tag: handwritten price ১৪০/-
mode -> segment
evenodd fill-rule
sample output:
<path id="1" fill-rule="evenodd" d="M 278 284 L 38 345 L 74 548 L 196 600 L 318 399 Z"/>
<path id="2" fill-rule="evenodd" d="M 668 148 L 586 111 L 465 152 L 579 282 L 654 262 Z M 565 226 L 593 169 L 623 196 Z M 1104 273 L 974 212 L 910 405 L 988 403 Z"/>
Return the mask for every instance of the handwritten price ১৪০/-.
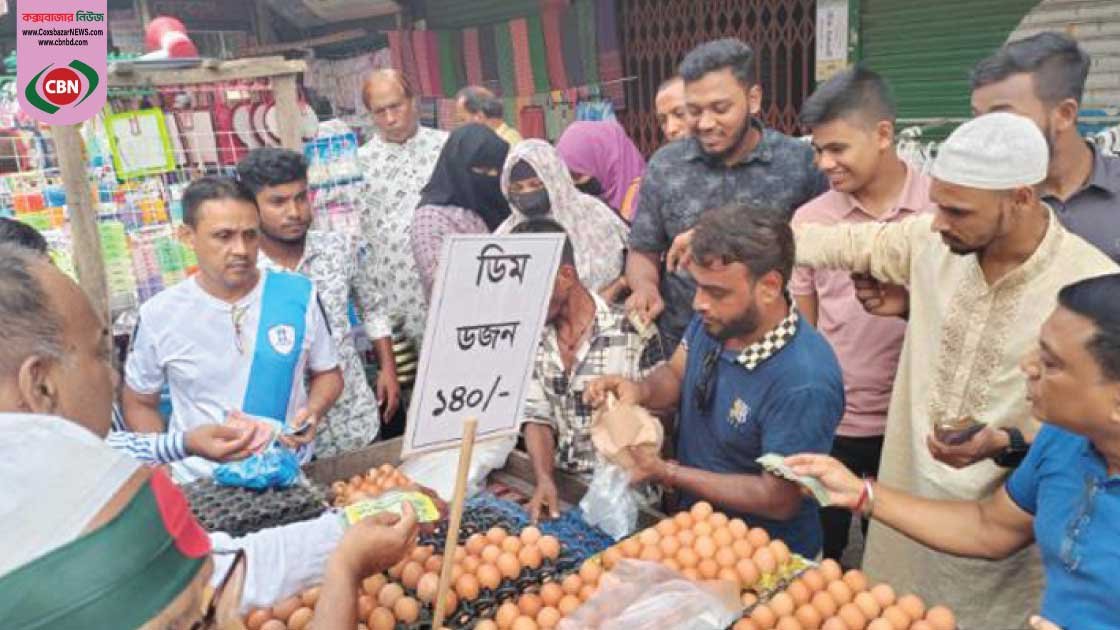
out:
<path id="1" fill-rule="evenodd" d="M 481 407 L 481 412 L 486 412 L 495 397 L 504 398 L 511 394 L 507 391 L 498 391 L 502 376 L 498 375 L 488 393 L 480 388 L 470 388 L 461 385 L 452 389 L 449 397 L 442 389 L 435 392 L 438 404 L 432 412 L 433 416 L 437 417 L 447 412 L 457 413 L 467 409 L 477 409 Z"/>

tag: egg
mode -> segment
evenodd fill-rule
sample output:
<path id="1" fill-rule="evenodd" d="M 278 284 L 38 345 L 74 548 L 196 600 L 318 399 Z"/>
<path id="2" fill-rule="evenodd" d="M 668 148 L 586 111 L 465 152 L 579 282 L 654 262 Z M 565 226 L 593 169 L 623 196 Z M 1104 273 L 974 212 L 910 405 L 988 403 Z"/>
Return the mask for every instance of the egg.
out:
<path id="1" fill-rule="evenodd" d="M 843 620 L 850 630 L 864 630 L 868 620 L 859 608 L 859 607 L 852 603 L 846 603 L 841 606 L 838 611 L 837 616 Z"/>
<path id="2" fill-rule="evenodd" d="M 738 573 L 734 568 L 725 567 L 721 567 L 717 574 L 716 579 L 729 582 L 738 590 L 742 590 Z"/>
<path id="3" fill-rule="evenodd" d="M 302 606 L 302 600 L 298 597 L 293 596 L 280 601 L 272 607 L 272 614 L 275 618 L 286 621 L 294 611 Z"/>
<path id="4" fill-rule="evenodd" d="M 893 624 L 888 620 L 881 618 L 871 620 L 865 630 L 895 630 Z"/>
<path id="5" fill-rule="evenodd" d="M 438 592 L 439 578 L 437 573 L 425 573 L 418 581 L 416 590 L 418 598 L 425 603 L 430 603 L 434 601 Z M 382 606 L 391 607 L 392 601 L 388 604 L 382 602 Z"/>
<path id="6" fill-rule="evenodd" d="M 741 601 L 743 605 L 744 609 L 753 606 L 759 602 L 758 597 L 755 593 L 748 591 L 742 593 L 741 597 Z"/>
<path id="7" fill-rule="evenodd" d="M 458 597 L 454 590 L 449 589 L 446 594 L 444 607 L 445 613 L 449 616 L 455 611 L 459 603 Z"/>
<path id="8" fill-rule="evenodd" d="M 712 559 L 706 558 L 701 560 L 697 566 L 697 569 L 702 579 L 708 580 L 711 579 L 715 579 L 719 571 L 719 565 Z"/>
<path id="9" fill-rule="evenodd" d="M 515 579 L 520 575 L 521 569 L 521 565 L 516 556 L 508 552 L 502 552 L 498 558 L 495 565 L 503 576 L 508 579 Z"/>
<path id="10" fill-rule="evenodd" d="M 366 578 L 362 583 L 362 589 L 367 595 L 376 596 L 387 582 L 387 578 L 384 574 L 378 573 Z"/>
<path id="11" fill-rule="evenodd" d="M 787 617 L 789 616 L 780 618 L 775 626 L 775 630 L 804 630 L 799 621 L 793 617 Z"/>
<path id="12" fill-rule="evenodd" d="M 553 628 L 558 625 L 563 616 L 556 607 L 546 606 L 538 613 L 536 620 L 540 628 L 547 629 Z"/>
<path id="13" fill-rule="evenodd" d="M 482 564 L 475 573 L 479 581 L 480 585 L 484 588 L 492 590 L 498 588 L 502 578 L 501 573 L 493 564 Z"/>
<path id="14" fill-rule="evenodd" d="M 787 593 L 781 592 L 774 595 L 770 600 L 768 604 L 775 614 L 779 617 L 784 617 L 792 615 L 796 607 L 792 597 Z"/>
<path id="15" fill-rule="evenodd" d="M 429 572 L 440 572 L 442 568 L 443 556 L 439 554 L 434 554 L 427 559 L 424 564 L 424 568 Z"/>
<path id="16" fill-rule="evenodd" d="M 520 596 L 517 602 L 517 605 L 521 614 L 528 617 L 535 618 L 543 606 L 542 600 L 538 594 L 527 593 Z"/>
<path id="17" fill-rule="evenodd" d="M 387 573 L 390 579 L 395 580 L 399 579 L 402 570 L 409 560 L 407 558 L 403 558 L 402 560 L 388 569 Z"/>
<path id="18" fill-rule="evenodd" d="M 825 591 L 821 591 L 816 593 L 811 600 L 811 604 L 818 610 L 822 617 L 826 619 L 835 615 L 838 609 L 838 605 L 829 593 Z"/>
<path id="19" fill-rule="evenodd" d="M 679 563 L 675 558 L 663 558 L 661 562 L 663 566 L 675 571 L 679 572 L 682 568 Z"/>
<path id="20" fill-rule="evenodd" d="M 682 568 L 680 572 L 687 579 L 693 581 L 701 581 L 701 576 L 697 569 L 692 567 L 688 568 Z"/>
<path id="21" fill-rule="evenodd" d="M 476 576 L 468 573 L 459 577 L 454 586 L 456 594 L 463 600 L 470 601 L 477 599 L 481 588 L 478 580 Z"/>
<path id="22" fill-rule="evenodd" d="M 495 526 L 488 530 L 485 535 L 490 544 L 501 545 L 504 540 L 508 537 L 508 533 L 503 528 Z"/>
<path id="23" fill-rule="evenodd" d="M 461 563 L 468 555 L 465 549 L 461 546 L 457 546 L 454 551 L 453 556 L 453 561 L 456 563 Z"/>
<path id="24" fill-rule="evenodd" d="M 607 549 L 602 552 L 601 559 L 604 567 L 611 570 L 623 557 L 622 553 L 618 546 L 614 546 Z"/>
<path id="25" fill-rule="evenodd" d="M 859 607 L 864 616 L 869 619 L 875 619 L 881 614 L 882 608 L 874 596 L 867 592 L 861 592 L 856 594 L 853 600 L 854 604 Z"/>
<path id="26" fill-rule="evenodd" d="M 760 630 L 758 625 L 748 618 L 741 618 L 732 626 L 732 630 Z"/>
<path id="27" fill-rule="evenodd" d="M 885 608 L 890 605 L 894 604 L 896 597 L 893 589 L 889 584 L 883 583 L 873 587 L 870 592 L 875 598 L 881 607 Z"/>
<path id="28" fill-rule="evenodd" d="M 540 529 L 534 526 L 525 527 L 520 533 L 519 537 L 523 544 L 528 545 L 536 544 L 542 536 L 542 533 Z"/>
<path id="29" fill-rule="evenodd" d="M 300 595 L 301 600 L 304 606 L 314 608 L 317 603 L 322 588 L 317 586 L 306 590 Z"/>
<path id="30" fill-rule="evenodd" d="M 698 501 L 692 505 L 689 511 L 694 520 L 699 521 L 706 520 L 713 514 L 714 510 L 710 503 L 706 501 Z"/>
<path id="31" fill-rule="evenodd" d="M 909 615 L 912 621 L 920 620 L 925 616 L 926 610 L 925 603 L 917 596 L 910 593 L 899 598 L 896 605 Z"/>
<path id="32" fill-rule="evenodd" d="M 756 584 L 760 578 L 760 573 L 757 567 L 751 559 L 743 558 L 738 561 L 735 567 L 739 577 L 742 588 L 749 588 Z"/>
<path id="33" fill-rule="evenodd" d="M 733 541 L 731 548 L 739 558 L 749 558 L 753 555 L 754 549 L 746 539 L 737 539 Z"/>
<path id="34" fill-rule="evenodd" d="M 775 558 L 779 567 L 785 566 L 789 564 L 792 558 L 791 553 L 786 543 L 780 540 L 773 540 L 769 543 L 769 547 Z"/>
<path id="35" fill-rule="evenodd" d="M 715 560 L 720 567 L 732 567 L 738 562 L 738 557 L 734 550 L 729 547 L 721 547 L 718 548 L 714 557 Z"/>
<path id="36" fill-rule="evenodd" d="M 687 529 L 677 532 L 676 538 L 682 547 L 692 547 L 696 541 L 697 535 L 691 529 Z"/>
<path id="37" fill-rule="evenodd" d="M 565 577 L 561 582 L 561 586 L 565 594 L 570 595 L 577 595 L 584 582 L 578 574 L 573 573 Z"/>
<path id="38" fill-rule="evenodd" d="M 380 591 L 377 598 L 377 602 L 382 606 L 387 608 L 391 608 L 398 598 L 404 596 L 404 589 L 400 584 L 394 583 L 387 583 Z"/>
<path id="39" fill-rule="evenodd" d="M 664 556 L 658 546 L 644 546 L 641 553 L 639 555 L 638 559 L 651 562 L 660 562 Z"/>
<path id="40" fill-rule="evenodd" d="M 884 609 L 882 613 L 882 618 L 889 620 L 896 630 L 907 630 L 912 621 L 908 614 L 896 605 L 891 605 Z"/>
<path id="41" fill-rule="evenodd" d="M 373 609 L 366 620 L 368 626 L 370 630 L 394 630 L 396 623 L 396 618 L 393 612 L 388 608 L 379 606 Z"/>
<path id="42" fill-rule="evenodd" d="M 832 582 L 828 585 L 827 590 L 840 607 L 852 601 L 854 595 L 850 587 L 843 580 L 837 580 Z"/>
<path id="43" fill-rule="evenodd" d="M 762 604 L 755 607 L 751 612 L 750 619 L 759 626 L 762 630 L 769 630 L 773 628 L 777 621 L 777 617 L 771 609 L 766 604 Z"/>
<path id="44" fill-rule="evenodd" d="M 669 517 L 658 522 L 655 528 L 662 538 L 675 535 L 678 531 L 679 528 L 674 520 Z"/>
<path id="45" fill-rule="evenodd" d="M 415 589 L 420 578 L 425 572 L 424 567 L 418 562 L 414 561 L 410 561 L 404 568 L 401 573 L 401 582 L 404 587 L 408 589 Z"/>
<path id="46" fill-rule="evenodd" d="M 601 567 L 596 563 L 590 560 L 584 562 L 579 569 L 579 575 L 583 582 L 587 584 L 597 584 L 602 573 Z"/>
<path id="47" fill-rule="evenodd" d="M 498 627 L 502 630 L 507 630 L 512 627 L 514 620 L 520 616 L 520 611 L 516 603 L 510 602 L 506 602 L 499 607 L 495 614 L 494 619 Z"/>
<path id="48" fill-rule="evenodd" d="M 269 610 L 265 609 L 255 609 L 248 614 L 246 618 L 245 624 L 248 630 L 259 630 L 262 625 L 271 619 L 271 614 Z"/>
<path id="49" fill-rule="evenodd" d="M 923 620 L 917 620 L 910 626 L 910 630 L 934 630 L 932 625 L 930 625 L 927 621 Z"/>
<path id="50" fill-rule="evenodd" d="M 682 569 L 693 568 L 699 563 L 700 559 L 695 550 L 690 547 L 682 547 L 677 553 L 676 558 Z"/>
<path id="51" fill-rule="evenodd" d="M 673 516 L 673 520 L 679 531 L 689 530 L 693 524 L 693 520 L 689 512 L 685 511 L 686 512 L 680 512 Z"/>
<path id="52" fill-rule="evenodd" d="M 811 600 L 812 593 L 805 583 L 799 579 L 794 579 L 789 585 L 786 590 L 790 595 L 794 602 L 799 606 L 806 604 Z"/>
<path id="53" fill-rule="evenodd" d="M 366 618 L 375 606 L 375 599 L 367 595 L 361 595 L 358 599 L 358 618 Z"/>
<path id="54" fill-rule="evenodd" d="M 681 547 L 679 540 L 674 536 L 662 537 L 658 544 L 658 547 L 664 557 L 675 557 L 679 551 Z"/>
<path id="55" fill-rule="evenodd" d="M 581 601 L 574 595 L 568 595 L 564 596 L 559 602 L 557 607 L 563 616 L 567 616 L 580 607 Z"/>
<path id="56" fill-rule="evenodd" d="M 554 536 L 546 535 L 541 537 L 538 542 L 538 546 L 543 554 L 544 558 L 551 560 L 556 560 L 560 556 L 561 546 L 559 540 Z"/>
<path id="57" fill-rule="evenodd" d="M 803 604 L 795 612 L 795 616 L 804 628 L 811 630 L 815 630 L 820 627 L 823 620 L 821 615 L 813 605 L 809 604 Z"/>
<path id="58" fill-rule="evenodd" d="M 777 562 L 770 548 L 765 546 L 756 550 L 752 559 L 762 575 L 766 575 L 773 574 L 777 568 Z"/>
<path id="59" fill-rule="evenodd" d="M 925 621 L 935 630 L 956 630 L 956 622 L 955 617 L 951 610 L 944 606 L 937 605 L 929 609 L 925 617 Z"/>
<path id="60" fill-rule="evenodd" d="M 564 592 L 560 584 L 553 582 L 547 582 L 541 586 L 540 595 L 543 605 L 547 607 L 555 607 L 563 596 Z"/>
<path id="61" fill-rule="evenodd" d="M 519 537 L 509 536 L 504 539 L 500 545 L 503 551 L 515 554 L 519 552 L 522 547 L 522 542 Z"/>
<path id="62" fill-rule="evenodd" d="M 729 530 L 725 527 L 718 527 L 720 528 L 715 528 L 712 534 L 712 539 L 714 540 L 718 547 L 725 547 L 729 548 L 735 540 Z"/>
<path id="63" fill-rule="evenodd" d="M 697 538 L 693 547 L 701 559 L 702 558 L 713 558 L 717 549 L 717 546 L 710 536 L 700 535 Z"/>
<path id="64" fill-rule="evenodd" d="M 651 546 L 655 545 L 660 541 L 661 537 L 655 528 L 647 528 L 640 532 L 637 537 L 639 542 L 644 546 Z"/>
<path id="65" fill-rule="evenodd" d="M 535 545 L 522 547 L 517 556 L 521 565 L 535 570 L 539 568 L 543 561 L 543 557 L 539 549 Z"/>
<path id="66" fill-rule="evenodd" d="M 499 546 L 492 544 L 487 544 L 483 549 L 480 556 L 483 562 L 491 564 L 496 564 L 497 560 L 503 552 Z"/>
<path id="67" fill-rule="evenodd" d="M 577 595 L 577 597 L 581 602 L 585 602 L 591 599 L 598 591 L 598 587 L 590 584 L 584 584 Z"/>
<path id="68" fill-rule="evenodd" d="M 484 619 L 479 621 L 474 627 L 474 630 L 499 630 L 499 626 L 495 621 L 488 619 Z"/>
<path id="69" fill-rule="evenodd" d="M 415 622 L 419 618 L 420 604 L 415 599 L 406 596 L 398 599 L 393 606 L 393 612 L 398 621 L 408 624 Z"/>
<path id="70" fill-rule="evenodd" d="M 534 619 L 528 616 L 523 615 L 515 619 L 511 627 L 511 630 L 538 630 L 538 625 Z"/>
<path id="71" fill-rule="evenodd" d="M 693 524 L 691 530 L 697 537 L 708 536 L 710 537 L 714 530 L 714 528 L 706 521 L 700 521 Z"/>
<path id="72" fill-rule="evenodd" d="M 822 561 L 820 565 L 820 569 L 822 574 L 829 583 L 842 577 L 842 569 L 838 563 L 834 560 L 830 558 Z"/>
<path id="73" fill-rule="evenodd" d="M 853 569 L 845 573 L 842 578 L 845 583 L 849 586 L 853 593 L 858 593 L 867 590 L 868 584 L 866 577 L 861 571 Z"/>
<path id="74" fill-rule="evenodd" d="M 476 573 L 482 562 L 480 558 L 476 556 L 469 555 L 463 559 L 460 565 L 462 568 L 464 573 L 468 573 L 472 574 Z"/>
<path id="75" fill-rule="evenodd" d="M 753 528 L 748 531 L 747 538 L 748 542 L 756 549 L 765 546 L 769 544 L 770 540 L 769 534 L 764 529 L 758 528 Z"/>
<path id="76" fill-rule="evenodd" d="M 434 552 L 434 547 L 429 545 L 422 546 L 418 546 L 413 549 L 409 556 L 411 560 L 420 563 L 424 563 Z"/>
<path id="77" fill-rule="evenodd" d="M 832 617 L 827 619 L 822 623 L 821 630 L 850 630 L 844 621 L 838 617 Z"/>
<path id="78" fill-rule="evenodd" d="M 314 611 L 309 607 L 302 607 L 293 612 L 288 619 L 287 623 L 289 630 L 305 630 L 310 623 L 314 615 Z"/>
<path id="79" fill-rule="evenodd" d="M 732 535 L 736 540 L 745 539 L 749 531 L 749 528 L 743 520 L 739 518 L 733 518 L 728 521 L 727 526 Z"/>
<path id="80" fill-rule="evenodd" d="M 640 555 L 642 548 L 641 543 L 635 538 L 631 537 L 622 541 L 619 546 L 624 558 L 636 558 Z"/>
<path id="81" fill-rule="evenodd" d="M 470 536 L 464 545 L 468 553 L 472 555 L 479 556 L 488 543 L 488 541 L 484 535 L 476 533 Z"/>
<path id="82" fill-rule="evenodd" d="M 822 590 L 826 587 L 827 583 L 820 571 L 814 568 L 805 571 L 800 578 L 802 581 L 809 589 L 812 594 Z"/>

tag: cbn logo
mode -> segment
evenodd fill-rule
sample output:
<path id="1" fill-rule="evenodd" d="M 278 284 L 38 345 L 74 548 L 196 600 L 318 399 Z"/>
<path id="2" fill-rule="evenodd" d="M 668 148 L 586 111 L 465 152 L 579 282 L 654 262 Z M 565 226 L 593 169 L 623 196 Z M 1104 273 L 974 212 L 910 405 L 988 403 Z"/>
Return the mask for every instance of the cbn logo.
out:
<path id="1" fill-rule="evenodd" d="M 25 88 L 25 96 L 29 104 L 48 114 L 54 114 L 63 106 L 72 104 L 79 105 L 93 93 L 99 84 L 99 78 L 97 72 L 87 64 L 75 59 L 66 66 L 62 66 L 51 69 L 54 64 L 47 65 L 34 76 Z M 86 80 L 87 87 L 84 95 L 82 95 L 82 75 Z"/>

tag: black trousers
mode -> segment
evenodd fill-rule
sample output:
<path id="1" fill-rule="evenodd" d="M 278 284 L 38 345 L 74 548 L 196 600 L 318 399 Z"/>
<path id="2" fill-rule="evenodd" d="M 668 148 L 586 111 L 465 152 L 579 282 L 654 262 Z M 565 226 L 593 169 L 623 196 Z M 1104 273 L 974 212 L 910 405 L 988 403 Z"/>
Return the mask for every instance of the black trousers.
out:
<path id="1" fill-rule="evenodd" d="M 877 476 L 883 445 L 883 436 L 863 438 L 836 436 L 830 454 L 841 462 L 857 476 Z M 820 511 L 823 534 L 823 556 L 839 562 L 849 541 L 852 514 L 849 510 L 840 508 L 825 508 Z M 861 528 L 866 536 L 869 521 L 862 519 Z"/>

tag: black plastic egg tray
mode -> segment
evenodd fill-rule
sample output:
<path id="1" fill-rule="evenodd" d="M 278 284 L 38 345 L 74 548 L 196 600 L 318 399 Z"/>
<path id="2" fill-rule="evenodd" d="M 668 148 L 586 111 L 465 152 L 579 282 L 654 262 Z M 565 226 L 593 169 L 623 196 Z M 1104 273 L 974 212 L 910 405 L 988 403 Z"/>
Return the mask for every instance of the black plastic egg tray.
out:
<path id="1" fill-rule="evenodd" d="M 263 529 L 316 518 L 327 509 L 327 491 L 314 484 L 298 484 L 289 488 L 260 491 L 218 485 L 213 480 L 205 479 L 183 486 L 183 490 L 195 516 L 207 531 L 221 531 L 235 537 L 243 536 Z"/>

